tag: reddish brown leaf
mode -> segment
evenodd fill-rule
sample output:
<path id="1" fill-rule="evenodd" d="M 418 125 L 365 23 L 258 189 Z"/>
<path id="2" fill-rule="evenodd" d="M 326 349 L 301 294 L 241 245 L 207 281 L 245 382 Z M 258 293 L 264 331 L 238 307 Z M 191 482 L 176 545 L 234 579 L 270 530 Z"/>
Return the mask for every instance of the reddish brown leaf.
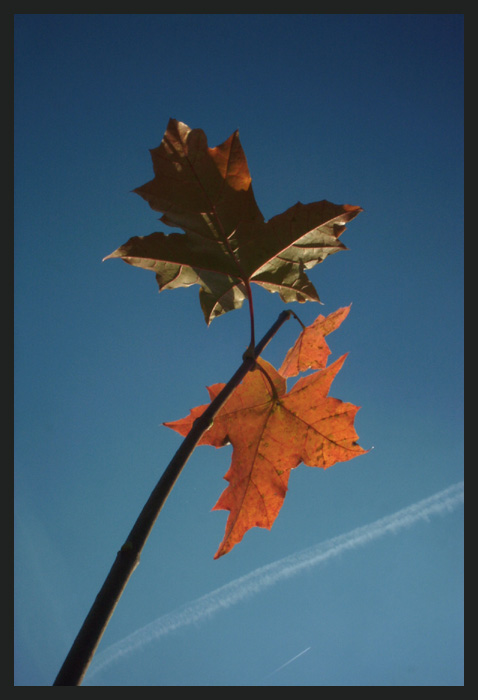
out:
<path id="1" fill-rule="evenodd" d="M 155 272 L 160 291 L 199 284 L 201 306 L 208 325 L 215 317 L 241 306 L 248 293 L 248 285 L 253 282 L 272 292 L 277 292 L 285 302 L 319 301 L 319 296 L 305 272 L 332 254 L 347 248 L 339 239 L 346 226 L 362 209 L 358 206 L 333 204 L 325 200 L 308 204 L 298 203 L 266 222 L 255 201 L 247 162 L 237 131 L 215 149 L 208 147 L 206 135 L 201 129 L 193 129 L 171 118 L 160 146 L 151 151 L 154 173 L 153 179 L 134 191 L 144 198 L 154 210 L 163 212 L 161 219 L 167 225 L 181 228 L 185 233 L 154 232 L 148 236 L 135 236 L 104 259 L 119 258 L 129 264 Z"/>
<path id="2" fill-rule="evenodd" d="M 303 330 L 293 347 L 289 350 L 279 371 L 283 377 L 292 377 L 311 369 L 321 369 L 326 366 L 328 357 L 331 351 L 325 340 L 325 336 L 337 329 L 348 314 L 351 307 L 347 306 L 337 310 L 326 317 L 319 315 L 315 321 Z"/>
<path id="3" fill-rule="evenodd" d="M 303 462 L 307 465 L 327 468 L 338 462 L 348 460 L 366 452 L 357 443 L 354 420 L 358 407 L 328 396 L 331 383 L 342 366 L 346 355 L 325 369 L 300 379 L 287 394 L 286 380 L 268 363 L 261 359 L 257 361 L 261 368 L 249 373 L 217 414 L 212 426 L 203 436 L 199 444 L 207 444 L 220 447 L 230 442 L 233 446 L 232 463 L 225 477 L 229 483 L 213 509 L 230 511 L 223 540 L 215 556 L 217 558 L 230 551 L 251 527 L 271 528 L 282 506 L 287 490 L 290 471 Z M 195 408 L 185 419 L 164 424 L 186 436 L 194 421 L 206 409 L 206 405 Z M 209 389 L 211 401 L 224 385 L 218 384 Z"/>

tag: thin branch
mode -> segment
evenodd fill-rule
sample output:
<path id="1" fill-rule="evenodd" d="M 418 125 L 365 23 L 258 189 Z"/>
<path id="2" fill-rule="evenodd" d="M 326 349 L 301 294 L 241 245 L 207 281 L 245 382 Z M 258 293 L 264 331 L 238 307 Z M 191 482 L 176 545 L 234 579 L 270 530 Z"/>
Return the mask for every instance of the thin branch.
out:
<path id="1" fill-rule="evenodd" d="M 255 358 L 259 356 L 267 345 L 283 324 L 291 315 L 292 311 L 283 311 L 276 321 L 255 348 L 254 356 L 245 356 L 242 364 L 227 384 L 199 418 L 194 423 L 189 433 L 185 438 L 148 499 L 125 542 L 117 554 L 116 558 L 63 664 L 53 685 L 66 686 L 76 686 L 81 684 L 98 645 L 119 600 L 132 573 L 139 563 L 141 552 L 156 520 L 179 475 L 203 434 L 209 427 L 214 417 L 230 395 L 246 375 L 255 365 Z"/>
<path id="2" fill-rule="evenodd" d="M 250 350 L 255 352 L 255 329 L 254 312 L 252 292 L 249 280 L 246 278 L 244 278 L 248 301 L 250 318 L 251 336 L 250 344 L 249 346 Z"/>
<path id="3" fill-rule="evenodd" d="M 306 328 L 306 327 L 302 321 L 300 319 L 295 312 L 291 311 L 291 315 L 298 321 L 304 331 Z"/>

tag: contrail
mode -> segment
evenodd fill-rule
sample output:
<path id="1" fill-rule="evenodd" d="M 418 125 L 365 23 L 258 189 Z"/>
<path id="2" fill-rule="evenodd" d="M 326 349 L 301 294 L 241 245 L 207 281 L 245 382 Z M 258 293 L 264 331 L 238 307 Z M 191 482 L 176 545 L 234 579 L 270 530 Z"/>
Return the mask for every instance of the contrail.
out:
<path id="1" fill-rule="evenodd" d="M 298 654 L 293 657 L 266 676 L 266 678 L 268 678 L 284 668 L 297 659 L 311 649 L 311 647 L 309 646 Z"/>
<path id="2" fill-rule="evenodd" d="M 452 512 L 464 502 L 464 482 L 458 482 L 448 488 L 392 514 L 303 550 L 259 568 L 171 612 L 160 617 L 97 654 L 88 672 L 85 684 L 100 671 L 120 658 L 177 629 L 203 620 L 214 614 L 256 594 L 284 579 L 291 577 L 339 555 L 343 552 L 360 547 L 388 534 L 394 534 L 421 521 L 428 521 L 432 516 L 441 515 Z"/>

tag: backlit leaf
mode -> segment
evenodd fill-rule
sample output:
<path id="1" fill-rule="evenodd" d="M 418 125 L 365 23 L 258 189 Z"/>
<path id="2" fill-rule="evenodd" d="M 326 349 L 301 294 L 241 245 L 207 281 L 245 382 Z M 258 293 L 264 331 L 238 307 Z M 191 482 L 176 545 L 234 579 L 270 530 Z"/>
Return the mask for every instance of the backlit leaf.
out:
<path id="1" fill-rule="evenodd" d="M 325 340 L 325 336 L 337 329 L 350 312 L 350 306 L 338 310 L 325 317 L 321 314 L 310 326 L 305 327 L 294 345 L 288 352 L 279 372 L 283 377 L 292 377 L 311 369 L 321 369 L 326 366 L 328 357 L 331 352 Z"/>
<path id="2" fill-rule="evenodd" d="M 213 510 L 229 510 L 224 538 L 215 556 L 217 558 L 230 551 L 251 527 L 271 528 L 281 508 L 287 491 L 290 472 L 302 462 L 309 466 L 327 468 L 339 462 L 349 460 L 366 452 L 357 442 L 354 420 L 358 407 L 327 395 L 333 380 L 345 361 L 345 355 L 327 368 L 302 378 L 287 393 L 286 380 L 271 365 L 259 357 L 257 361 L 260 368 L 248 373 L 217 414 L 211 427 L 203 436 L 198 444 L 220 447 L 231 442 L 233 447 L 232 462 L 225 478 L 229 483 Z M 204 405 L 193 409 L 186 418 L 164 424 L 182 435 L 187 435 L 195 419 L 199 417 L 208 406 Z M 214 399 L 224 385 L 218 383 L 209 389 L 210 399 Z"/>
<path id="3" fill-rule="evenodd" d="M 319 301 L 319 296 L 305 272 L 330 255 L 347 247 L 338 240 L 346 224 L 362 210 L 357 206 L 331 204 L 325 200 L 309 204 L 298 203 L 266 222 L 258 207 L 252 190 L 250 173 L 237 131 L 217 147 L 209 149 L 205 133 L 171 118 L 160 146 L 151 151 L 154 173 L 154 178 L 134 191 L 144 198 L 154 210 L 162 212 L 161 222 L 182 229 L 184 233 L 155 232 L 147 236 L 135 236 L 104 259 L 120 258 L 129 264 L 155 272 L 160 291 L 199 284 L 202 309 L 207 323 L 217 316 L 241 306 L 248 293 L 247 288 L 250 283 L 255 283 L 272 292 L 277 292 L 285 302 Z"/>

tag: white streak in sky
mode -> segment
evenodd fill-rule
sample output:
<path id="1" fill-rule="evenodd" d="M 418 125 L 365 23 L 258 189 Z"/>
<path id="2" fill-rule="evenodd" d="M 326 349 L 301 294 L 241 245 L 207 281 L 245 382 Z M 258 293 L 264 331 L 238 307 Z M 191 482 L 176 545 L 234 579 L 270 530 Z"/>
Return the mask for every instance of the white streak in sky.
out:
<path id="1" fill-rule="evenodd" d="M 293 657 L 266 676 L 267 679 L 284 668 L 304 654 L 312 648 L 309 646 L 298 654 Z"/>
<path id="2" fill-rule="evenodd" d="M 86 683 L 97 673 L 117 660 L 179 628 L 204 620 L 221 610 L 226 609 L 258 593 L 282 580 L 295 576 L 304 571 L 338 556 L 343 552 L 360 547 L 388 534 L 394 534 L 421 521 L 428 521 L 432 516 L 441 515 L 452 512 L 464 502 L 464 482 L 459 482 L 440 492 L 378 520 L 335 537 L 259 568 L 171 612 L 160 617 L 97 654 L 87 674 Z"/>

